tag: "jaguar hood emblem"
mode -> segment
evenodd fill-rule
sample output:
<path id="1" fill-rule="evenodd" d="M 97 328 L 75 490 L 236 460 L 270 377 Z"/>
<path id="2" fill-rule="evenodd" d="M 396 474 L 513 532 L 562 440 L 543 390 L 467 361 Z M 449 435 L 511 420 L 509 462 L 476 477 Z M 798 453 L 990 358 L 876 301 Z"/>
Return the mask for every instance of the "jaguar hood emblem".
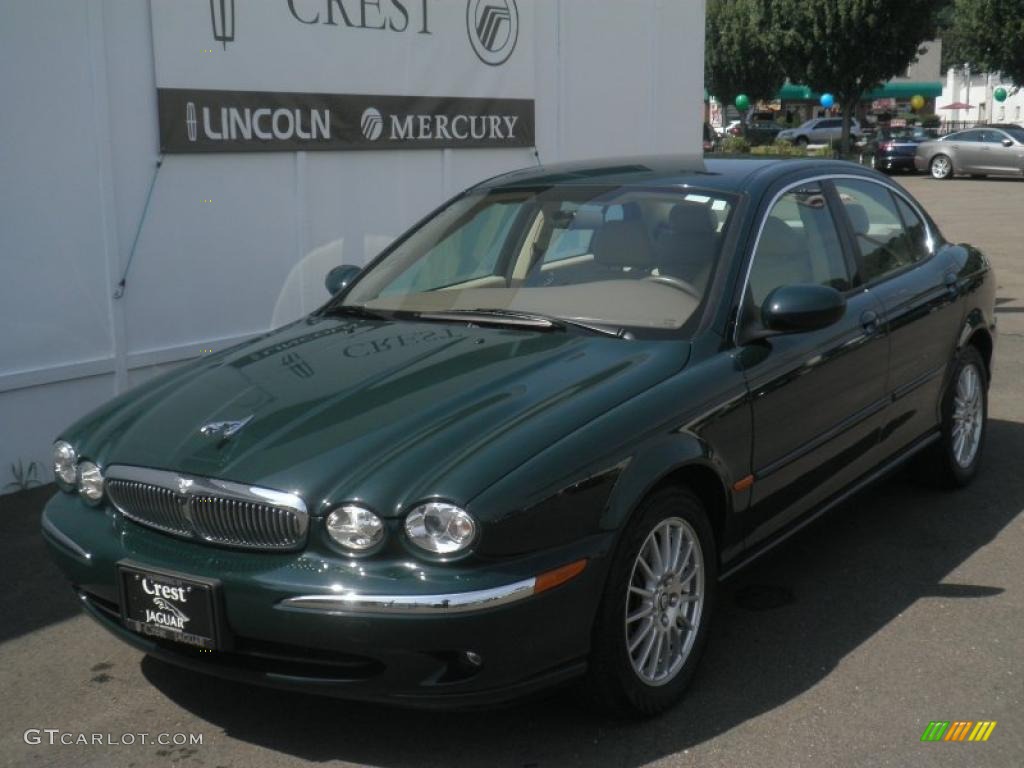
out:
<path id="1" fill-rule="evenodd" d="M 226 440 L 230 438 L 238 432 L 255 417 L 253 413 L 241 420 L 220 421 L 207 423 L 200 428 L 200 433 L 206 436 L 216 436 Z"/>

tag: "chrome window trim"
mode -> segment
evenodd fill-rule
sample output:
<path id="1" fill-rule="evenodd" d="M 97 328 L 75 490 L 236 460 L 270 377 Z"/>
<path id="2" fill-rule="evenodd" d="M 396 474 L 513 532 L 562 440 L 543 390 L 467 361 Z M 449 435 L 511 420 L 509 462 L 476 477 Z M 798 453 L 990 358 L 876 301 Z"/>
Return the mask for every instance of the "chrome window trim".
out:
<path id="1" fill-rule="evenodd" d="M 733 347 L 739 347 L 740 313 L 747 293 L 752 268 L 768 216 L 782 196 L 792 190 L 809 183 L 844 179 L 862 180 L 877 184 L 899 196 L 912 208 L 922 221 L 927 234 L 928 258 L 935 255 L 935 239 L 928 218 L 918 204 L 900 189 L 883 180 L 864 175 L 835 173 L 808 177 L 798 180 L 783 187 L 772 197 L 759 223 L 755 240 L 747 263 L 741 290 L 738 295 L 737 312 L 732 335 Z M 840 222 L 834 222 L 838 226 Z"/>
<path id="2" fill-rule="evenodd" d="M 150 522 L 139 521 L 107 492 L 106 497 L 123 516 L 141 525 L 189 540 L 205 542 L 238 549 L 270 551 L 289 551 L 301 546 L 309 532 L 309 514 L 304 500 L 298 494 L 246 484 L 171 471 L 124 465 L 112 465 L 106 470 L 105 481 L 120 480 L 142 483 L 166 489 L 183 496 L 210 496 L 280 508 L 292 511 L 298 524 L 300 541 L 290 547 L 257 547 L 212 539 L 196 534 L 188 535 L 181 532 L 162 528 Z"/>
<path id="3" fill-rule="evenodd" d="M 334 594 L 302 595 L 284 599 L 278 604 L 279 608 L 342 616 L 364 614 L 393 615 L 450 615 L 485 610 L 519 601 L 533 595 L 536 579 L 533 577 L 490 589 L 447 594 L 411 595 L 373 595 L 354 592 L 341 592 Z"/>

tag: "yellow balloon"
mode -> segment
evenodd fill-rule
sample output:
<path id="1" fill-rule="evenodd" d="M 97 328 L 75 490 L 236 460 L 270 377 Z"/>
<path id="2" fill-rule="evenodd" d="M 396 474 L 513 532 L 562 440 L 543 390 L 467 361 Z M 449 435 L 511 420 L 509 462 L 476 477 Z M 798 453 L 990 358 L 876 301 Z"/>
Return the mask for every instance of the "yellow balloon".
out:
<path id="1" fill-rule="evenodd" d="M 914 95 L 910 101 L 911 105 L 915 111 L 923 108 L 925 104 L 925 100 L 923 96 L 919 95 Z"/>

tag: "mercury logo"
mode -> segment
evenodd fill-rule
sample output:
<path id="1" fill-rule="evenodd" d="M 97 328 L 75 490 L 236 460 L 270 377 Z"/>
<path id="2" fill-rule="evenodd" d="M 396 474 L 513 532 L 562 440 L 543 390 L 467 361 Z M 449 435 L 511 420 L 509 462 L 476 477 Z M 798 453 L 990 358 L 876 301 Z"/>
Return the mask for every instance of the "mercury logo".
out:
<path id="1" fill-rule="evenodd" d="M 467 0 L 467 32 L 474 51 L 480 60 L 486 64 L 493 66 L 501 65 L 511 56 L 517 44 L 519 16 L 515 0 Z"/>
<path id="2" fill-rule="evenodd" d="M 384 123 L 382 115 L 377 109 L 370 107 L 363 112 L 360 120 L 361 128 L 364 137 L 370 141 L 375 141 L 379 139 L 383 132 Z"/>
<path id="3" fill-rule="evenodd" d="M 194 103 L 190 101 L 186 106 L 186 117 L 187 135 L 190 142 L 195 142 L 197 139 L 197 125 L 196 112 Z"/>

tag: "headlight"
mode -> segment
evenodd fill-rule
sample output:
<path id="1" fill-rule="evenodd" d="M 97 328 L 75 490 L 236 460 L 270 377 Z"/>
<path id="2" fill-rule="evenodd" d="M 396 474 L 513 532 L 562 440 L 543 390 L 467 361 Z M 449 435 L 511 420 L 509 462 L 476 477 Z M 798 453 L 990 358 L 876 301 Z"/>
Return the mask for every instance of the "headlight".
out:
<path id="1" fill-rule="evenodd" d="M 53 447 L 53 471 L 58 484 L 65 490 L 73 490 L 76 482 L 76 469 L 77 455 L 74 448 L 66 441 L 57 441 Z"/>
<path id="2" fill-rule="evenodd" d="M 90 503 L 95 504 L 103 499 L 104 479 L 100 467 L 89 461 L 82 461 L 78 466 L 78 490 L 81 497 Z"/>
<path id="3" fill-rule="evenodd" d="M 405 521 L 405 530 L 412 542 L 423 549 L 436 554 L 454 554 L 468 547 L 476 536 L 476 525 L 472 517 L 465 511 L 451 504 L 440 502 L 431 502 L 417 507 L 410 512 Z"/>
<path id="4" fill-rule="evenodd" d="M 331 512 L 326 521 L 328 534 L 335 542 L 347 549 L 358 552 L 365 551 L 372 548 L 382 540 L 384 535 L 384 527 L 380 518 L 370 511 L 362 507 L 354 505 L 345 505 Z"/>

